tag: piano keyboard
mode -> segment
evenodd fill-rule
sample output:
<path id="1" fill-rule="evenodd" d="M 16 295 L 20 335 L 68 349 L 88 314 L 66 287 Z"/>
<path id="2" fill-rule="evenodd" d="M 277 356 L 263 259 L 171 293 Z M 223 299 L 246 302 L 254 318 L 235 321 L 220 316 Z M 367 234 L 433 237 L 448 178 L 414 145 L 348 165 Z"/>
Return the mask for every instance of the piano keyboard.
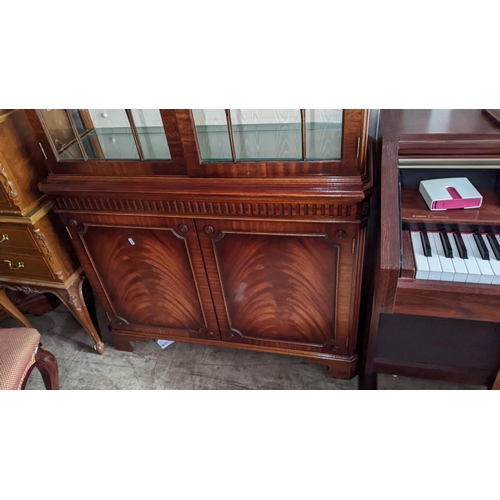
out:
<path id="1" fill-rule="evenodd" d="M 500 234 L 478 232 L 442 231 L 411 230 L 410 234 L 414 255 L 416 274 L 415 279 L 461 282 L 500 285 Z"/>

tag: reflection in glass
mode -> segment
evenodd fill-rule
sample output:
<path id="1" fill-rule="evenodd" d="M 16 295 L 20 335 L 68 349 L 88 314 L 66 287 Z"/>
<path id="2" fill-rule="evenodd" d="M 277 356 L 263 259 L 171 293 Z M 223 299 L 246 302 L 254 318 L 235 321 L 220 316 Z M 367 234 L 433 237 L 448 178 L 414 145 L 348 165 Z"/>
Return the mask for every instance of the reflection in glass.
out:
<path id="1" fill-rule="evenodd" d="M 131 110 L 135 127 L 137 131 L 139 141 L 144 159 L 151 160 L 161 159 L 170 161 L 171 157 L 159 109 L 138 109 L 136 110 Z"/>
<path id="2" fill-rule="evenodd" d="M 83 159 L 83 156 L 76 142 L 76 137 L 66 114 L 64 110 L 60 109 L 41 109 L 39 112 L 44 123 L 50 139 L 60 158 Z"/>
<path id="3" fill-rule="evenodd" d="M 306 159 L 310 160 L 333 159 L 341 159 L 342 134 L 342 109 L 306 109 Z"/>
<path id="4" fill-rule="evenodd" d="M 228 128 L 224 109 L 192 109 L 200 153 L 203 161 L 232 161 L 231 149 Z"/>
<path id="5" fill-rule="evenodd" d="M 298 160 L 302 158 L 301 120 L 299 109 L 231 109 L 231 117 L 235 151 L 237 160 L 293 160 Z"/>
<path id="6" fill-rule="evenodd" d="M 75 109 L 72 109 L 68 110 L 70 114 L 78 134 L 81 134 L 86 131 L 86 128 L 84 124 L 79 110 Z"/>

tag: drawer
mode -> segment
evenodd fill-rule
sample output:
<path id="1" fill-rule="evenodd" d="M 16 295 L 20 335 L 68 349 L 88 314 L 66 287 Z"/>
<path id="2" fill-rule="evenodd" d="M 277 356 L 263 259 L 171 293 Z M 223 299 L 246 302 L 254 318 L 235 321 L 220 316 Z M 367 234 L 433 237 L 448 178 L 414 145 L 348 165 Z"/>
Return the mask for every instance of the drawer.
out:
<path id="1" fill-rule="evenodd" d="M 33 256 L 19 255 L 4 253 L 0 253 L 0 277 L 8 277 L 30 279 L 42 279 L 54 281 L 53 275 L 49 267 L 42 256 L 38 257 Z"/>
<path id="2" fill-rule="evenodd" d="M 37 255 L 41 253 L 30 230 L 29 227 L 22 227 L 2 224 L 0 227 L 0 253 L 19 254 L 26 254 Z"/>

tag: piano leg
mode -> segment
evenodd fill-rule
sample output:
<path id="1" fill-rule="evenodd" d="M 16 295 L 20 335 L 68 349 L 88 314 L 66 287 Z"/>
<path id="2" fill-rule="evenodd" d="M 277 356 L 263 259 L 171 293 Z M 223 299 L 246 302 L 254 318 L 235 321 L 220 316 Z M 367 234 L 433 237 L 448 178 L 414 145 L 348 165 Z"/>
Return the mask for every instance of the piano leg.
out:
<path id="1" fill-rule="evenodd" d="M 377 390 L 377 374 L 373 368 L 379 329 L 380 317 L 381 315 L 380 310 L 377 306 L 378 296 L 377 290 L 372 290 L 371 300 L 368 302 L 369 306 L 366 312 L 366 317 L 368 319 L 362 328 L 364 332 L 363 349 L 362 349 L 360 366 L 358 376 L 358 386 L 359 390 Z"/>
<path id="2" fill-rule="evenodd" d="M 377 390 L 377 373 L 369 372 L 371 373 L 360 373 L 358 376 L 358 386 L 359 390 Z"/>

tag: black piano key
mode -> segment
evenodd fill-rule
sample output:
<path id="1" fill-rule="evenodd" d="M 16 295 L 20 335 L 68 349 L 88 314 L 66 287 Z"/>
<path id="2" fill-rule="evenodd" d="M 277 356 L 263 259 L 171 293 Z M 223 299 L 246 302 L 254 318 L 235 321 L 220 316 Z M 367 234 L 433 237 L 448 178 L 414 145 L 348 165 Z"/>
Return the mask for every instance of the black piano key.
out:
<path id="1" fill-rule="evenodd" d="M 500 246 L 493 232 L 490 231 L 487 235 L 487 237 L 497 260 L 500 260 Z"/>
<path id="2" fill-rule="evenodd" d="M 425 229 L 421 229 L 420 232 L 424 254 L 425 257 L 432 257 L 432 254 L 430 244 L 427 233 Z"/>
<path id="3" fill-rule="evenodd" d="M 460 257 L 463 259 L 468 259 L 468 252 L 462 237 L 460 231 L 456 230 L 453 233 L 456 242 Z"/>
<path id="4" fill-rule="evenodd" d="M 441 231 L 440 229 L 440 237 L 441 241 L 444 251 L 446 257 L 449 258 L 453 258 L 453 252 L 446 230 L 442 229 Z"/>
<path id="5" fill-rule="evenodd" d="M 479 250 L 482 259 L 484 260 L 488 260 L 490 259 L 489 252 L 484 242 L 480 233 L 476 231 L 476 232 L 473 233 L 474 239 Z"/>

